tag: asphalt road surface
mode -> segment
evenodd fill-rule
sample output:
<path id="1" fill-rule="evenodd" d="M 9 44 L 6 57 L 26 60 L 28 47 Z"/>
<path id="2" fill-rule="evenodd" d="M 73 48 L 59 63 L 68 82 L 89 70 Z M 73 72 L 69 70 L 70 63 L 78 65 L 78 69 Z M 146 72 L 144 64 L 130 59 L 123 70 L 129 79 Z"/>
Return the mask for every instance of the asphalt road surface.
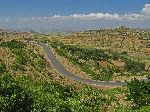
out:
<path id="1" fill-rule="evenodd" d="M 80 81 L 81 82 L 87 84 L 99 86 L 125 86 L 126 84 L 126 82 L 122 82 L 108 81 L 110 82 L 106 81 L 100 81 L 89 79 L 82 78 L 73 74 L 65 69 L 63 66 L 58 60 L 53 53 L 52 53 L 47 45 L 42 43 L 37 43 L 41 46 L 42 46 L 48 58 L 51 62 L 52 64 L 59 73 L 68 78 L 72 80 Z"/>

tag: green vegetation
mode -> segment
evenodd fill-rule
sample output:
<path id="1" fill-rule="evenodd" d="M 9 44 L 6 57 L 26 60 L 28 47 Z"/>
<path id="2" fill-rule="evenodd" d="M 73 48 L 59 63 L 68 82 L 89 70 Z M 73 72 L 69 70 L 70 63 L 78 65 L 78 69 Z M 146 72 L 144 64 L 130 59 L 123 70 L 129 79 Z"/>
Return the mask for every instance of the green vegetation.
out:
<path id="1" fill-rule="evenodd" d="M 2 73 L 6 72 L 6 65 L 4 63 L 0 62 L 0 74 L 4 74 Z"/>
<path id="2" fill-rule="evenodd" d="M 139 39 L 145 39 L 149 40 L 150 38 L 150 32 L 141 32 L 140 35 Z"/>
<path id="3" fill-rule="evenodd" d="M 144 63 L 138 62 L 131 59 L 125 58 L 126 57 L 123 58 L 125 63 L 126 63 L 125 68 L 127 71 L 131 71 L 132 73 L 136 73 L 144 71 L 145 65 Z"/>
<path id="4" fill-rule="evenodd" d="M 144 71 L 145 65 L 146 64 L 134 60 L 129 57 L 126 52 L 119 53 L 115 52 L 111 52 L 106 50 L 90 48 L 81 48 L 77 46 L 65 45 L 62 43 L 55 41 L 53 42 L 51 42 L 51 46 L 55 49 L 58 54 L 66 58 L 75 65 L 76 65 L 82 69 L 80 70 L 82 70 L 91 76 L 93 79 L 98 80 L 112 80 L 113 76 L 115 73 L 119 73 L 123 74 L 125 72 L 131 73 L 134 75 L 138 73 L 142 73 Z M 119 61 L 117 60 L 121 59 L 121 61 L 125 63 L 124 69 L 121 69 L 112 63 L 111 61 Z M 104 66 L 99 63 L 102 62 L 104 62 L 108 65 Z M 99 73 L 94 72 L 97 70 Z M 90 64 L 89 61 L 92 61 Z M 95 70 L 91 69 L 94 68 L 95 68 Z"/>
<path id="5" fill-rule="evenodd" d="M 7 42 L 2 42 L 1 41 L 0 46 L 5 48 L 9 48 L 14 55 L 15 53 L 15 60 L 12 65 L 13 66 L 11 66 L 14 71 L 19 70 L 25 71 L 25 65 L 29 64 L 35 68 L 36 70 L 41 71 L 42 68 L 44 67 L 45 61 L 43 58 L 43 56 L 35 54 L 31 49 L 27 49 L 26 44 L 20 41 L 12 40 Z"/>
<path id="6" fill-rule="evenodd" d="M 115 94 L 127 92 L 120 89 L 115 89 L 107 91 L 97 90 L 90 87 L 86 86 L 81 90 L 77 90 L 74 86 L 65 86 L 55 82 L 51 80 L 47 81 L 39 80 L 34 80 L 30 77 L 23 77 L 16 80 L 10 75 L 6 73 L 5 73 L 0 76 L 0 108 L 2 112 L 9 112 L 7 111 L 16 112 L 21 112 L 19 111 L 25 112 L 29 111 L 28 112 L 32 111 L 37 112 L 69 112 L 90 112 L 90 111 L 94 112 L 98 112 L 103 111 L 109 106 L 111 106 L 112 101 L 117 103 L 116 112 L 125 111 L 132 112 L 130 111 L 134 112 L 133 109 L 126 107 L 122 107 L 119 103 L 117 97 L 114 96 Z M 133 104 L 138 105 L 138 108 L 133 107 L 136 112 L 137 112 L 138 109 L 143 112 L 148 112 L 150 100 L 148 99 L 150 98 L 149 93 L 149 86 L 150 84 L 146 84 L 145 82 L 145 87 L 143 84 L 136 80 L 136 84 L 135 86 L 135 82 L 131 82 L 128 86 L 130 91 L 129 94 L 129 100 L 133 101 Z M 107 95 L 107 97 L 104 96 Z"/>
<path id="7" fill-rule="evenodd" d="M 148 72 L 147 77 L 150 81 L 150 73 L 149 74 Z"/>
<path id="8" fill-rule="evenodd" d="M 82 90 L 78 91 L 72 86 L 64 86 L 52 81 L 47 82 L 45 81 L 39 81 L 33 80 L 29 77 L 23 77 L 19 79 L 16 80 L 8 74 L 4 74 L 0 76 L 0 87 L 1 85 L 0 93 L 0 107 L 2 112 L 9 112 L 7 111 L 16 112 L 21 112 L 19 111 L 25 112 L 29 111 L 28 112 L 32 111 L 37 112 L 55 112 L 53 111 L 60 112 L 73 112 L 77 111 L 80 112 L 84 111 L 89 112 L 87 111 L 99 112 L 102 108 L 104 104 L 107 105 L 111 102 L 116 100 L 112 97 L 108 99 L 101 95 L 101 91 L 92 89 L 93 88 L 87 87 L 83 88 Z"/>
<path id="9" fill-rule="evenodd" d="M 128 100 L 131 100 L 136 107 L 138 108 L 144 106 L 150 106 L 150 81 L 146 82 L 137 80 L 138 79 L 135 79 L 130 82 L 128 82 L 128 86 L 129 90 Z"/>
<path id="10" fill-rule="evenodd" d="M 69 111 L 67 112 L 78 111 L 78 112 L 87 111 L 87 112 L 90 110 L 95 112 L 99 112 L 103 107 L 103 105 L 110 105 L 110 102 L 115 101 L 114 96 L 109 96 L 112 98 L 107 98 L 101 94 L 101 90 L 97 90 L 93 89 L 90 87 L 86 86 L 81 90 L 77 90 L 73 85 L 67 86 L 62 85 L 59 83 L 51 80 L 47 81 L 36 79 L 31 78 L 33 77 L 27 77 L 19 75 L 22 77 L 16 79 L 16 78 L 13 77 L 13 74 L 9 74 L 6 70 L 7 70 L 7 66 L 2 62 L 1 61 L 0 68 L 1 72 L 0 79 L 0 110 L 3 112 L 21 112 L 19 111 L 26 112 L 31 112 L 29 111 L 40 112 L 44 111 L 47 112 L 53 111 L 59 112 L 63 112 Z M 14 71 L 24 71 L 27 65 L 29 64 L 36 70 L 40 72 L 43 68 L 44 60 L 41 56 L 37 55 L 32 51 L 26 47 L 25 48 L 26 45 L 19 47 L 12 45 L 12 43 L 17 43 L 18 45 L 22 45 L 22 42 L 11 40 L 13 41 L 3 42 L 0 45 L 0 46 L 6 48 L 6 47 L 11 49 L 9 50 L 16 56 L 15 60 L 11 66 Z"/>
<path id="11" fill-rule="evenodd" d="M 0 88 L 1 86 L 0 91 L 0 108 L 1 112 L 30 112 L 32 110 L 33 100 L 31 93 L 23 88 L 20 84 L 19 86 L 19 82 L 14 80 L 11 76 L 5 73 L 0 76 Z"/>
<path id="12" fill-rule="evenodd" d="M 123 87 L 117 88 L 107 90 L 106 88 L 102 89 L 79 83 L 78 82 L 79 86 L 67 80 L 63 77 L 59 80 L 48 77 L 47 74 L 52 74 L 52 77 L 57 77 L 57 74 L 53 74 L 53 72 L 48 63 L 44 58 L 44 56 L 39 54 L 35 49 L 23 42 L 15 40 L 9 41 L 4 41 L 0 43 L 0 47 L 2 50 L 2 57 L 6 57 L 9 61 L 2 58 L 0 60 L 0 111 L 3 112 L 149 112 L 150 108 L 150 81 L 146 82 L 135 79 L 130 82 L 127 82 L 127 87 Z M 139 60 L 135 58 L 131 58 L 128 52 L 124 51 L 120 53 L 118 52 L 111 52 L 113 51 L 99 49 L 82 47 L 70 45 L 65 45 L 61 43 L 57 42 L 52 42 L 51 44 L 58 54 L 66 58 L 75 65 L 79 67 L 84 71 L 92 76 L 93 79 L 100 80 L 111 80 L 115 73 L 123 73 L 125 72 L 132 73 L 132 75 L 136 75 L 138 73 L 143 73 L 145 66 L 144 61 Z M 118 67 L 112 62 L 118 62 L 120 61 L 124 63 L 123 69 Z M 150 79 L 150 74 L 147 72 L 147 78 Z M 121 27 L 118 31 L 122 32 Z M 104 32 L 101 30 L 99 33 Z M 5 48 L 7 52 L 5 54 Z M 10 63 L 8 62 L 12 59 Z M 10 50 L 10 54 L 8 53 Z M 103 62 L 105 66 L 103 66 Z"/>
<path id="13" fill-rule="evenodd" d="M 103 76 L 96 74 L 92 69 L 91 71 L 91 66 L 87 64 L 86 65 L 86 61 L 91 60 L 89 59 L 96 61 L 94 62 L 98 61 L 107 60 L 111 57 L 110 56 L 106 54 L 103 50 L 97 49 L 91 49 L 81 48 L 74 46 L 64 45 L 61 43 L 56 42 L 52 42 L 51 45 L 56 51 L 59 55 L 63 56 L 68 59 L 74 64 L 78 66 L 85 72 L 90 75 L 93 79 L 98 80 L 108 80 L 112 78 L 112 76 L 111 71 L 107 70 L 104 68 L 103 67 L 103 71 L 107 71 L 106 72 Z M 79 59 L 85 60 L 83 61 L 85 62 L 80 62 Z"/>
<path id="14" fill-rule="evenodd" d="M 24 42 L 13 40 L 6 42 L 2 42 L 0 43 L 0 47 L 9 47 L 11 49 L 18 49 L 26 47 L 26 44 L 22 43 Z"/>

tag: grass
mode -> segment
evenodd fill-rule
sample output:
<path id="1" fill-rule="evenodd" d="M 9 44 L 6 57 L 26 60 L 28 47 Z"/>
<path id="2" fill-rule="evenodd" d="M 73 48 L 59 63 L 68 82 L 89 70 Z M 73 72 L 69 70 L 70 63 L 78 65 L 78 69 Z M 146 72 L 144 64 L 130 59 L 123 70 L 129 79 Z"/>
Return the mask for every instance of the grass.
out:
<path id="1" fill-rule="evenodd" d="M 54 80 L 48 79 L 45 80 L 41 78 L 42 79 L 34 79 L 33 77 L 29 76 L 23 76 L 21 73 L 19 78 L 14 77 L 14 74 L 9 72 L 11 71 L 6 64 L 2 61 L 1 60 L 0 67 L 1 72 L 0 79 L 0 110 L 3 112 L 13 111 L 18 112 L 22 111 L 23 112 L 31 111 L 36 112 L 42 111 L 45 112 L 100 112 L 111 111 L 115 110 L 117 112 L 129 111 L 134 111 L 133 109 L 127 106 L 121 104 L 118 97 L 117 98 L 116 94 L 127 94 L 128 90 L 125 88 L 117 88 L 109 90 L 104 90 L 93 88 L 90 86 L 85 85 L 81 88 L 80 89 L 75 87 L 75 85 L 64 85 Z M 9 48 L 11 52 L 13 53 L 15 57 L 15 61 L 14 62 L 15 64 L 23 67 L 24 69 L 28 64 L 32 65 L 28 67 L 32 67 L 38 72 L 40 72 L 38 68 L 43 72 L 44 67 L 43 66 L 45 63 L 43 56 L 34 53 L 34 52 L 29 50 L 26 46 L 21 48 L 14 47 L 4 46 L 7 42 L 4 45 L 4 42 L 2 48 Z M 138 111 L 142 111 L 144 112 L 150 108 L 148 107 L 143 107 Z M 81 64 L 77 61 L 74 61 L 76 58 L 71 59 L 78 64 Z M 21 71 L 21 69 L 16 69 L 17 71 Z M 66 53 L 62 51 L 63 55 Z M 112 106 L 115 104 L 115 107 Z M 135 112 L 137 111 L 139 110 L 135 110 Z M 87 69 L 86 66 L 85 69 Z M 67 54 L 66 57 L 68 56 Z"/>
<path id="2" fill-rule="evenodd" d="M 87 74 L 91 76 L 93 80 L 108 80 L 108 81 L 113 79 L 115 73 L 120 73 L 126 75 L 123 73 L 127 72 L 129 74 L 131 73 L 133 76 L 139 73 L 142 74 L 145 69 L 145 63 L 144 63 L 137 61 L 136 61 L 129 56 L 128 57 L 127 52 L 120 52 L 122 53 L 113 52 L 106 50 L 90 48 L 82 48 L 77 46 L 65 45 L 56 41 L 50 43 L 51 45 L 59 55 L 64 57 L 68 59 L 73 64 L 77 66 L 83 71 Z M 125 66 L 121 67 L 123 68 L 121 69 L 110 61 L 117 61 L 120 60 L 124 63 L 125 63 Z M 101 63 L 101 62 L 105 62 L 106 63 L 110 65 L 105 66 L 102 64 Z M 88 63 L 89 59 L 93 61 L 93 63 Z M 100 73 L 95 72 L 95 71 L 96 70 Z M 95 70 L 93 70 L 92 68 L 94 68 Z M 83 61 L 80 61 L 81 60 Z"/>

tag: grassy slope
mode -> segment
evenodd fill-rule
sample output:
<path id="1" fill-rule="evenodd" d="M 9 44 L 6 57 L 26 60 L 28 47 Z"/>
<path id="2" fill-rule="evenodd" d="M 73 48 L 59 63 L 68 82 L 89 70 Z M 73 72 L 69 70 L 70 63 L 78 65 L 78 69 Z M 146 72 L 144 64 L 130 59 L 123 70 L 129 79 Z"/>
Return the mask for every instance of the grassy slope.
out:
<path id="1" fill-rule="evenodd" d="M 93 89 L 90 87 L 86 86 L 82 86 L 82 89 L 76 89 L 78 88 L 72 85 L 63 85 L 58 81 L 56 82 L 50 79 L 48 79 L 44 80 L 43 76 L 39 76 L 41 75 L 45 75 L 44 73 L 40 75 L 40 72 L 47 72 L 43 69 L 45 69 L 46 63 L 43 57 L 43 56 L 34 53 L 33 51 L 29 50 L 29 46 L 28 48 L 26 44 L 13 40 L 14 41 L 5 42 L 1 43 L 1 49 L 5 50 L 6 49 L 10 56 L 11 59 L 11 55 L 14 60 L 9 64 L 9 66 L 4 62 L 5 58 L 1 60 L 0 66 L 1 70 L 0 83 L 1 81 L 1 89 L 0 94 L 1 92 L 0 99 L 1 107 L 0 107 L 2 111 L 15 111 L 27 108 L 36 111 L 70 111 L 70 110 L 75 111 L 88 111 L 92 110 L 95 111 L 99 111 L 104 109 L 109 109 L 109 105 L 113 102 L 117 102 L 117 97 L 114 96 L 114 94 L 110 94 L 105 97 L 106 92 L 104 94 L 102 90 L 97 89 Z M 29 72 L 31 70 L 32 75 L 29 73 L 27 77 L 26 75 L 27 71 Z M 26 102 L 30 102 L 30 104 L 26 105 Z M 39 77 L 41 78 L 36 78 Z"/>
<path id="2" fill-rule="evenodd" d="M 47 62 L 44 57 L 38 53 L 34 53 L 35 49 L 29 50 L 34 47 L 32 47 L 25 44 L 21 42 L 13 41 L 5 42 L 0 45 L 0 49 L 3 50 L 0 61 L 0 88 L 0 110 L 4 112 L 13 111 L 33 111 L 37 112 L 42 111 L 51 111 L 64 112 L 68 111 L 79 112 L 88 112 L 110 111 L 114 111 L 114 109 L 119 112 L 120 111 L 132 111 L 129 107 L 130 103 L 125 101 L 125 95 L 128 91 L 125 89 L 118 88 L 110 90 L 102 90 L 83 85 L 81 88 L 78 88 L 79 84 L 76 87 L 75 83 L 67 85 L 66 83 L 71 83 L 67 80 L 65 84 L 61 81 L 66 79 L 62 78 L 58 80 L 52 77 L 58 76 L 53 71 L 51 67 Z M 48 68 L 51 70 L 47 73 Z M 48 76 L 45 74 L 49 74 Z"/>
<path id="3" fill-rule="evenodd" d="M 66 58 L 75 65 L 88 74 L 94 79 L 97 80 L 113 80 L 111 79 L 119 75 L 122 76 L 133 76 L 137 75 L 139 76 L 146 75 L 147 73 L 145 70 L 145 65 L 144 63 L 139 61 L 132 58 L 124 52 L 122 53 L 112 52 L 108 50 L 97 49 L 93 48 L 82 48 L 77 46 L 67 45 L 62 44 L 64 43 L 55 42 L 51 42 L 51 45 L 55 50 L 58 54 Z"/>

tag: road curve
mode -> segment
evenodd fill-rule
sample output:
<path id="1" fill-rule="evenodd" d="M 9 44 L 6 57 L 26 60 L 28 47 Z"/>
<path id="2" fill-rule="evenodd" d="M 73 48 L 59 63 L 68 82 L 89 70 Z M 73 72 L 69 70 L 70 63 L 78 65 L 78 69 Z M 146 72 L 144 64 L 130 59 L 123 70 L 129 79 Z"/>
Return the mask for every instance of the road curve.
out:
<path id="1" fill-rule="evenodd" d="M 58 60 L 53 53 L 52 53 L 47 45 L 42 43 L 38 43 L 38 45 L 42 46 L 45 52 L 45 53 L 50 61 L 51 61 L 52 64 L 57 71 L 64 76 L 72 80 L 74 80 L 87 84 L 99 86 L 126 86 L 127 83 L 126 82 L 122 82 L 108 81 L 110 82 L 106 81 L 97 81 L 95 80 L 82 78 L 73 74 L 65 69 L 63 66 Z"/>

